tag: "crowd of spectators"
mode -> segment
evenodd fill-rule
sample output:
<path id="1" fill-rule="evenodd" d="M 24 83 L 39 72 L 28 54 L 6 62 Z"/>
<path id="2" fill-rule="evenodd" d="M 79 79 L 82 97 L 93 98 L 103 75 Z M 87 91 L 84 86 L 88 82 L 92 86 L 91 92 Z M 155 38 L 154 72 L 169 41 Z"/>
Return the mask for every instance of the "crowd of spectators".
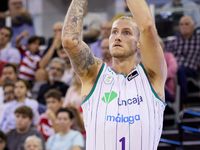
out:
<path id="1" fill-rule="evenodd" d="M 61 40 L 62 22 L 56 22 L 53 26 L 54 35 L 49 40 L 45 52 L 41 55 L 39 47 L 42 42 L 40 37 L 34 34 L 34 29 L 30 13 L 23 8 L 22 0 L 8 0 L 8 10 L 0 13 L 0 150 L 40 150 L 44 149 L 51 150 L 68 150 L 72 149 L 80 150 L 84 148 L 85 131 L 83 122 L 81 104 L 83 100 L 81 96 L 81 80 L 74 71 L 71 65 L 70 60 L 62 45 Z M 195 27 L 197 27 L 199 22 L 195 17 L 199 10 L 194 10 L 195 14 L 182 12 L 176 24 L 180 33 L 174 40 L 165 42 L 160 39 L 160 43 L 163 48 L 168 70 L 165 89 L 166 101 L 172 103 L 175 101 L 175 88 L 176 78 L 178 78 L 178 83 L 181 87 L 181 102 L 188 101 L 187 77 L 191 77 L 196 79 L 198 75 L 197 72 L 200 66 L 200 34 L 195 32 Z M 83 35 L 84 41 L 89 44 L 92 51 L 95 56 L 103 60 L 108 66 L 112 67 L 112 57 L 109 51 L 109 36 L 111 32 L 112 21 L 106 21 L 101 24 L 96 16 L 86 12 L 84 18 Z M 187 0 L 175 0 L 163 6 L 164 8 L 173 7 L 182 7 L 189 3 Z M 5 27 L 5 18 L 10 15 L 12 19 L 12 28 Z M 192 1 L 190 4 L 193 5 Z"/>

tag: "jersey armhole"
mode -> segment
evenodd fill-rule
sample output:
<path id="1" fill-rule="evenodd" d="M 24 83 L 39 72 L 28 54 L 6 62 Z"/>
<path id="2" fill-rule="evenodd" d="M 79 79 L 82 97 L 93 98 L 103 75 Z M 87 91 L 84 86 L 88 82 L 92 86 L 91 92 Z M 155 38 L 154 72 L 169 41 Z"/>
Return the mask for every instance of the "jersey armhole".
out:
<path id="1" fill-rule="evenodd" d="M 153 88 L 148 77 L 145 69 L 141 62 L 139 63 L 139 67 L 140 65 L 143 70 L 147 78 L 152 92 L 157 99 L 162 102 L 165 107 L 167 105 L 157 94 Z"/>
<path id="2" fill-rule="evenodd" d="M 85 100 L 83 100 L 83 103 L 82 101 L 81 106 L 90 98 L 94 91 L 97 85 L 97 83 L 102 73 L 105 66 L 105 63 L 103 63 L 97 77 L 95 82 L 89 94 L 86 96 Z"/>

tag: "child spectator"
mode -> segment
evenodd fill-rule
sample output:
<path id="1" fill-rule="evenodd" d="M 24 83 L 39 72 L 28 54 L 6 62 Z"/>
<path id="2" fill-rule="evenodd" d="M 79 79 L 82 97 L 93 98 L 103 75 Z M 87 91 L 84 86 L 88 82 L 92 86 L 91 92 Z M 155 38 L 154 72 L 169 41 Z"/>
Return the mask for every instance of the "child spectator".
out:
<path id="1" fill-rule="evenodd" d="M 59 91 L 55 89 L 50 89 L 49 91 L 45 93 L 44 97 L 45 97 L 47 109 L 45 113 L 41 114 L 39 123 L 38 130 L 42 133 L 46 140 L 50 137 L 49 136 L 53 135 L 58 132 L 58 128 L 56 124 L 56 112 L 57 112 L 60 107 L 61 109 L 62 104 L 61 100 L 62 96 L 62 93 Z"/>
<path id="2" fill-rule="evenodd" d="M 38 65 L 41 59 L 41 58 L 38 53 L 39 51 L 40 39 L 41 38 L 37 36 L 33 36 L 28 39 L 28 41 L 27 48 L 22 45 L 21 46 L 20 40 L 21 42 L 22 38 L 27 37 L 29 33 L 27 32 L 29 31 L 25 30 L 16 38 L 16 43 L 17 47 L 20 51 L 22 55 L 22 57 L 19 69 L 19 78 L 29 81 L 33 81 L 35 77 L 35 73 L 38 68 Z"/>
<path id="3" fill-rule="evenodd" d="M 26 106 L 22 106 L 18 108 L 17 108 L 14 113 L 15 113 L 15 119 L 16 129 L 11 130 L 7 135 L 7 147 L 11 150 L 24 150 L 24 144 L 25 140 L 28 136 L 35 135 L 39 137 L 43 142 L 43 147 L 45 142 L 44 138 L 41 133 L 34 128 L 29 126 L 31 123 L 33 118 L 33 114 L 32 109 Z"/>
<path id="4" fill-rule="evenodd" d="M 14 89 L 14 92 L 16 99 L 8 103 L 7 107 L 6 108 L 3 113 L 3 115 L 0 121 L 0 127 L 3 132 L 7 132 L 10 130 L 16 128 L 15 123 L 14 121 L 15 117 L 14 113 L 17 108 L 21 106 L 25 105 L 31 108 L 33 112 L 34 115 L 33 120 L 33 125 L 36 126 L 38 125 L 39 119 L 38 107 L 38 103 L 36 100 L 28 98 L 27 95 L 29 89 L 29 85 L 27 81 L 23 80 L 19 79 L 21 80 L 16 81 Z"/>

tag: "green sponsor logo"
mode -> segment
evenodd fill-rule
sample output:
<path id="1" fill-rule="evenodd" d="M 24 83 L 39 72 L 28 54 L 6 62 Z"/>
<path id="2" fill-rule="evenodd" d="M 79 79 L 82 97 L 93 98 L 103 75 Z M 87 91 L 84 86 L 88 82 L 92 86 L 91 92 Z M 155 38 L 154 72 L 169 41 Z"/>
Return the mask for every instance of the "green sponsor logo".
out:
<path id="1" fill-rule="evenodd" d="M 104 94 L 104 98 L 103 96 L 102 99 L 105 103 L 109 103 L 114 99 L 117 97 L 117 93 L 113 91 L 111 93 L 109 92 Z"/>

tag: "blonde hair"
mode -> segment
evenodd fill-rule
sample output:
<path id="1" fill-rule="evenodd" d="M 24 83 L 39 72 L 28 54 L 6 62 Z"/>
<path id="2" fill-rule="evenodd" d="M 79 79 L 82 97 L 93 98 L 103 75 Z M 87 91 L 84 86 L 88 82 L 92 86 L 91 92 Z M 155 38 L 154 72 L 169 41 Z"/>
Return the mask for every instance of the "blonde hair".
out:
<path id="1" fill-rule="evenodd" d="M 130 16 L 123 16 L 119 18 L 114 21 L 114 22 L 122 20 L 128 20 L 133 22 L 136 26 L 137 32 L 137 36 L 139 40 L 140 35 L 140 31 L 134 18 Z"/>

